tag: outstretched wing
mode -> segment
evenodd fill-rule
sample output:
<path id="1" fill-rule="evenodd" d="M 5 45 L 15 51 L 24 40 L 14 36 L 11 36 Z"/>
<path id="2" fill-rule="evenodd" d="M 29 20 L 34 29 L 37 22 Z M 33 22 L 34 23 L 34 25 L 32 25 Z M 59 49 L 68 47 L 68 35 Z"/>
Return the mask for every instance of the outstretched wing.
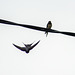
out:
<path id="1" fill-rule="evenodd" d="M 21 47 L 14 44 L 13 43 L 14 46 L 22 51 L 25 51 L 25 47 Z"/>
<path id="2" fill-rule="evenodd" d="M 40 40 L 32 46 L 31 47 L 29 50 L 33 49 L 40 41 Z"/>
<path id="3" fill-rule="evenodd" d="M 41 31 L 54 33 L 59 33 L 71 36 L 75 36 L 75 33 L 71 32 L 66 32 L 58 31 L 53 29 L 49 29 L 41 27 L 33 26 L 32 25 L 20 24 L 9 21 L 0 19 L 0 23 L 12 25 L 20 26 L 32 29 Z"/>

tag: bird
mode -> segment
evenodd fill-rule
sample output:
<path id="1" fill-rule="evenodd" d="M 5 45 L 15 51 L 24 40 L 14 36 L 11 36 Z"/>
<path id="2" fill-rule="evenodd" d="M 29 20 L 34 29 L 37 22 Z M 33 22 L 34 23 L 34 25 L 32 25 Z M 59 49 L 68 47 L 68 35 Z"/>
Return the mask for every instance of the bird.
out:
<path id="1" fill-rule="evenodd" d="M 49 29 L 51 29 L 52 25 L 52 24 L 50 20 L 47 24 L 46 28 Z M 46 31 L 45 33 L 47 38 L 48 32 Z"/>
<path id="2" fill-rule="evenodd" d="M 60 31 L 54 29 L 50 29 L 42 27 L 32 25 L 24 24 L 17 23 L 6 20 L 2 19 L 0 19 L 0 23 L 9 25 L 20 26 L 22 27 L 31 29 L 40 31 L 53 33 L 58 33 L 66 35 L 75 37 L 75 33 L 74 32 L 70 32 Z"/>
<path id="3" fill-rule="evenodd" d="M 25 47 L 21 47 L 17 45 L 13 44 L 14 46 L 22 51 L 26 51 L 24 52 L 29 53 L 29 51 L 33 49 L 40 41 L 40 39 L 38 42 L 33 45 L 32 44 L 34 43 L 30 44 L 25 44 L 23 43 Z"/>

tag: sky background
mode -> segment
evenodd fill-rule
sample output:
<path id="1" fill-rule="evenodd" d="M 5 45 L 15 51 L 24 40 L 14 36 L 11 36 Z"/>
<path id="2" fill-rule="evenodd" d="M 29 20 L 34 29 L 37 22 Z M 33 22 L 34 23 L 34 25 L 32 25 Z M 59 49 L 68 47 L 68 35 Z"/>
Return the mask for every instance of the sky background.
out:
<path id="1" fill-rule="evenodd" d="M 5 25 L 6 24 L 0 24 L 0 75 L 75 75 L 75 37 L 65 35 L 61 34 L 49 33 L 48 37 L 46 37 L 45 33 L 40 31 L 33 30 L 21 27 Z M 52 22 L 52 29 L 63 31 L 68 31 L 75 32 L 75 0 L 0 0 L 0 18 L 3 19 L 19 23 L 26 24 L 30 24 L 36 26 L 46 27 L 46 26 L 49 20 L 50 21 Z M 14 43 L 20 46 L 23 46 L 23 42 L 27 44 L 32 43 L 32 42 L 36 43 L 39 39 L 40 40 L 42 41 L 32 50 L 31 50 L 29 54 L 25 54 L 27 53 L 21 51 L 13 46 L 12 43 Z"/>

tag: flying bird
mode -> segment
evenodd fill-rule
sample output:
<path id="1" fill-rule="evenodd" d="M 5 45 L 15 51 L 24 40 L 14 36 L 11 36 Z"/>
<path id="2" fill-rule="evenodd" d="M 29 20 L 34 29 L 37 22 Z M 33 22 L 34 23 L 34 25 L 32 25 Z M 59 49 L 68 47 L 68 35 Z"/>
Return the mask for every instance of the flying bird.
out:
<path id="1" fill-rule="evenodd" d="M 12 25 L 19 26 L 32 29 L 45 32 L 58 33 L 67 35 L 72 36 L 74 36 L 75 38 L 75 33 L 71 32 L 57 31 L 59 30 L 50 29 L 42 27 L 34 26 L 33 25 L 21 24 L 9 21 L 1 19 L 0 18 L 0 23 L 5 24 Z"/>
<path id="2" fill-rule="evenodd" d="M 14 46 L 22 51 L 26 51 L 24 52 L 29 53 L 29 51 L 33 49 L 40 41 L 40 39 L 38 42 L 33 45 L 32 44 L 34 43 L 30 44 L 25 44 L 23 43 L 25 47 L 21 47 L 17 45 L 13 44 Z"/>
<path id="3" fill-rule="evenodd" d="M 52 25 L 51 21 L 49 21 L 46 28 L 49 29 L 51 29 Z M 45 33 L 47 38 L 48 32 L 46 31 Z"/>

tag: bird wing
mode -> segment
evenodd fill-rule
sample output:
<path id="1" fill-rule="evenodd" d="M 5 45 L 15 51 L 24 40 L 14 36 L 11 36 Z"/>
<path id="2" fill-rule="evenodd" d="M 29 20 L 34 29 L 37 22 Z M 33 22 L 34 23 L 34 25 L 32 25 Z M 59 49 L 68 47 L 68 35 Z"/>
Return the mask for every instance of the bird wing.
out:
<path id="1" fill-rule="evenodd" d="M 9 21 L 1 19 L 0 18 L 0 23 L 11 25 L 14 25 L 23 27 L 32 29 L 41 31 L 54 33 L 59 33 L 71 36 L 74 36 L 75 38 L 75 33 L 71 32 L 66 32 L 58 31 L 53 29 L 49 29 L 41 27 L 34 26 L 25 24 L 20 24 Z"/>
<path id="2" fill-rule="evenodd" d="M 31 47 L 29 50 L 33 49 L 40 41 L 40 40 L 32 46 Z"/>
<path id="3" fill-rule="evenodd" d="M 25 47 L 21 47 L 17 45 L 13 44 L 14 46 L 22 51 L 25 51 Z"/>

